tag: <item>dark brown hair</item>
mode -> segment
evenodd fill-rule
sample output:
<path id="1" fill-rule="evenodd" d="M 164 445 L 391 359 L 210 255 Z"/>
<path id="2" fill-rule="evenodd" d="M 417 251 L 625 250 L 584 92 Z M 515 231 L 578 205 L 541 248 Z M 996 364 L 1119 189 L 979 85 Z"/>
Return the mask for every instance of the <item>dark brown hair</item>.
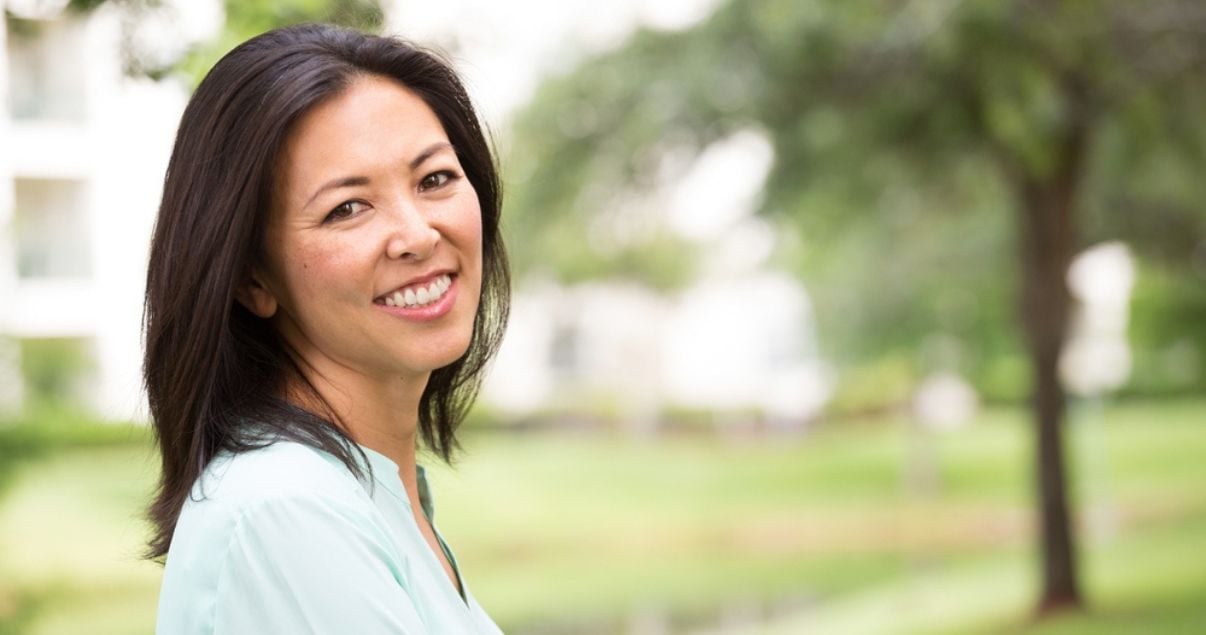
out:
<path id="1" fill-rule="evenodd" d="M 284 399 L 285 378 L 299 379 L 311 397 L 325 403 L 301 373 L 289 348 L 268 321 L 254 316 L 234 298 L 262 251 L 263 231 L 276 162 L 291 125 L 314 106 L 342 92 L 355 78 L 369 74 L 395 79 L 421 97 L 442 124 L 481 203 L 483 264 L 482 295 L 469 348 L 459 360 L 432 373 L 419 404 L 419 429 L 424 444 L 447 461 L 456 446 L 455 431 L 477 394 L 484 365 L 498 347 L 509 307 L 509 271 L 500 232 L 501 191 L 494 158 L 466 92 L 451 67 L 434 54 L 402 41 L 328 25 L 301 25 L 268 32 L 241 44 L 218 62 L 199 85 L 184 112 L 167 172 L 150 254 L 144 312 L 146 346 L 143 369 L 155 434 L 162 457 L 161 479 L 148 513 L 155 527 L 147 554 L 156 559 L 166 555 L 179 513 L 195 481 L 218 451 L 241 452 L 286 438 L 332 453 L 358 475 L 361 471 L 353 453 L 359 451 L 332 413 L 312 413 Z"/>

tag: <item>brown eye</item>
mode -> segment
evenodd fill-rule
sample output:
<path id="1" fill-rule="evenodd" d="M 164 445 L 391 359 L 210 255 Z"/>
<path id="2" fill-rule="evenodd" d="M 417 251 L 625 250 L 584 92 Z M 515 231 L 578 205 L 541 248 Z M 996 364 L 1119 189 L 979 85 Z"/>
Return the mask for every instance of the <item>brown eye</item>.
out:
<path id="1" fill-rule="evenodd" d="M 365 205 L 362 201 L 345 201 L 331 210 L 324 219 L 324 223 L 345 219 L 360 213 Z"/>
<path id="2" fill-rule="evenodd" d="M 423 191 L 439 188 L 445 185 L 457 176 L 450 171 L 444 170 L 427 175 L 420 183 L 420 190 Z"/>

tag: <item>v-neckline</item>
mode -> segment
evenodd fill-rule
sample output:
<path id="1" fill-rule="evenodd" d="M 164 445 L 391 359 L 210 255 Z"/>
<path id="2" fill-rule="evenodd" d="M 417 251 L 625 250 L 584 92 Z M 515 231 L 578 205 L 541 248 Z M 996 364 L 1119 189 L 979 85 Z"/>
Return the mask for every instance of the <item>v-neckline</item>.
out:
<path id="1" fill-rule="evenodd" d="M 417 486 L 420 500 L 420 509 L 455 577 L 455 582 L 448 578 L 438 557 L 427 542 L 423 531 L 413 513 L 413 506 L 406 492 L 398 466 L 392 459 L 370 448 L 358 444 L 368 458 L 374 481 L 383 487 L 403 504 L 408 512 L 407 517 L 418 533 L 431 558 L 435 561 L 443 577 L 455 593 L 468 608 L 469 603 L 464 581 L 455 558 L 433 522 L 434 508 L 427 481 L 425 468 L 421 465 L 416 465 Z M 389 474 L 392 478 L 382 478 L 379 471 Z"/>

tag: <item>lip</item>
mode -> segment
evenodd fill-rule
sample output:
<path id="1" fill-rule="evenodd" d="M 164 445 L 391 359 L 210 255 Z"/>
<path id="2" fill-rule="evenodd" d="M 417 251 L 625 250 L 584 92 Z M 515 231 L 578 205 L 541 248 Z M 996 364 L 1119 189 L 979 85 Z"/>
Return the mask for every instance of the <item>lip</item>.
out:
<path id="1" fill-rule="evenodd" d="M 443 275 L 448 275 L 455 280 L 456 274 L 453 269 L 440 269 L 415 277 L 404 282 L 394 288 L 380 294 L 374 298 L 374 304 L 378 300 L 397 291 L 416 284 L 425 284 Z"/>
<path id="2" fill-rule="evenodd" d="M 397 288 L 402 288 L 419 283 L 424 283 L 443 275 L 449 275 L 452 284 L 439 300 L 433 303 L 418 307 L 390 306 L 373 302 L 374 307 L 396 317 L 411 321 L 422 322 L 435 320 L 449 313 L 455 304 L 459 289 L 459 276 L 449 270 L 443 270 L 412 279 Z"/>

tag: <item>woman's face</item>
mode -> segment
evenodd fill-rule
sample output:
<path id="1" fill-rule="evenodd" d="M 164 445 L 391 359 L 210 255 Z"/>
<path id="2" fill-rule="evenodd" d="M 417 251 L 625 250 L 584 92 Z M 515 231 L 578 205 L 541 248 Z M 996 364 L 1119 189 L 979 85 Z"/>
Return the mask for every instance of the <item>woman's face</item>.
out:
<path id="1" fill-rule="evenodd" d="M 481 291 L 481 212 L 479 202 L 437 117 L 421 98 L 395 81 L 377 75 L 358 78 L 343 92 L 317 106 L 298 121 L 287 138 L 277 170 L 275 194 L 266 229 L 264 263 L 239 299 L 260 317 L 272 317 L 277 328 L 308 365 L 325 374 L 338 368 L 379 378 L 417 378 L 456 360 L 468 349 Z"/>

